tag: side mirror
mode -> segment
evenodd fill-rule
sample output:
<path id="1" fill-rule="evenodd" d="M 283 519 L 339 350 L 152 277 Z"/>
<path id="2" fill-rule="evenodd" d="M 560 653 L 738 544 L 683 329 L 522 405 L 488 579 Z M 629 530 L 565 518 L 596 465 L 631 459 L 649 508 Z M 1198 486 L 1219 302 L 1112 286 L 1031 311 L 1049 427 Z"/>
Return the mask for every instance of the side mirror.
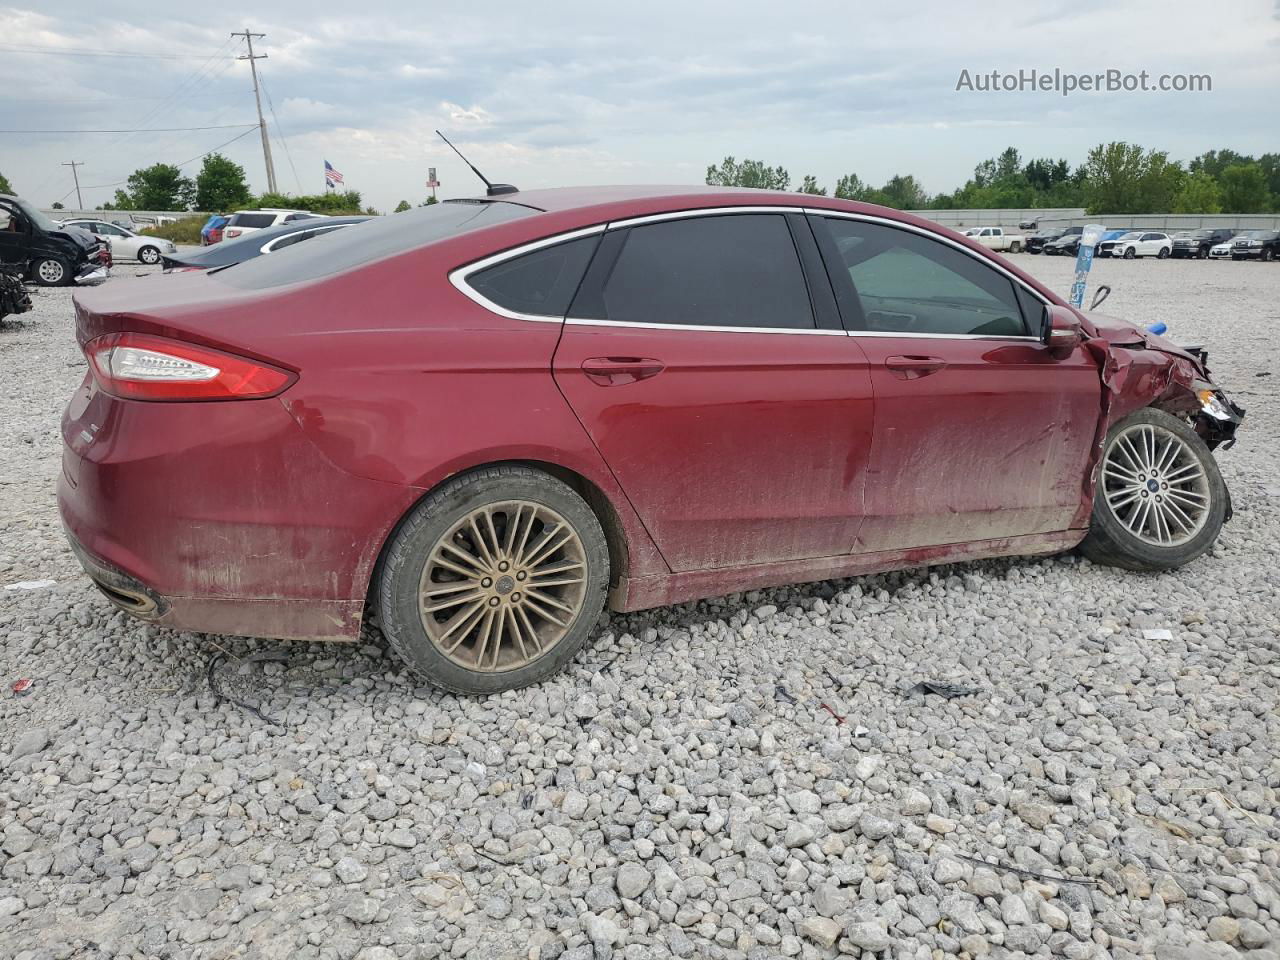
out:
<path id="1" fill-rule="evenodd" d="M 1065 309 L 1056 309 L 1046 304 L 1044 314 L 1042 332 L 1042 341 L 1048 348 L 1049 355 L 1054 359 L 1061 360 L 1071 355 L 1081 340 L 1081 331 L 1075 316 Z"/>

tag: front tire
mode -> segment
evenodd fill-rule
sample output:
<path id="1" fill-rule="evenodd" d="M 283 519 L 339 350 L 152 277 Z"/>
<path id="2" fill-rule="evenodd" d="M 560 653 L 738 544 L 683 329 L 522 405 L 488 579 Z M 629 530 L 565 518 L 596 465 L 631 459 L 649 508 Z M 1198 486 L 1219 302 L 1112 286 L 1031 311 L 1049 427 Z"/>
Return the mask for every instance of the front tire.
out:
<path id="1" fill-rule="evenodd" d="M 1226 515 L 1228 493 L 1216 461 L 1201 437 L 1183 420 L 1152 407 L 1137 411 L 1113 425 L 1108 432 L 1099 469 L 1090 529 L 1079 549 L 1094 562 L 1140 571 L 1158 571 L 1182 566 L 1207 552 L 1218 537 Z"/>
<path id="2" fill-rule="evenodd" d="M 1198 259 L 1207 259 L 1209 256 L 1209 251 L 1205 248 L 1201 248 L 1197 255 Z"/>
<path id="3" fill-rule="evenodd" d="M 1131 247 L 1126 249 L 1123 258 L 1127 260 L 1136 259 L 1136 252 L 1135 248 Z"/>
<path id="4" fill-rule="evenodd" d="M 151 246 L 144 246 L 138 250 L 138 259 L 142 264 L 153 265 L 159 262 L 161 256 L 158 248 Z"/>
<path id="5" fill-rule="evenodd" d="M 382 630 L 392 648 L 425 680 L 442 688 L 462 694 L 493 694 L 538 682 L 560 671 L 583 647 L 602 610 L 609 577 L 609 550 L 599 520 L 581 496 L 560 480 L 522 465 L 488 467 L 453 479 L 425 498 L 409 515 L 389 544 L 377 584 L 377 603 Z"/>
<path id="6" fill-rule="evenodd" d="M 1261 253 L 1261 260 L 1264 262 L 1270 262 L 1274 256 L 1274 251 L 1270 248 L 1264 248 Z"/>
<path id="7" fill-rule="evenodd" d="M 65 261 L 55 257 L 45 257 L 36 261 L 32 266 L 31 271 L 32 277 L 39 286 L 60 286 L 69 283 L 71 279 L 71 272 Z"/>

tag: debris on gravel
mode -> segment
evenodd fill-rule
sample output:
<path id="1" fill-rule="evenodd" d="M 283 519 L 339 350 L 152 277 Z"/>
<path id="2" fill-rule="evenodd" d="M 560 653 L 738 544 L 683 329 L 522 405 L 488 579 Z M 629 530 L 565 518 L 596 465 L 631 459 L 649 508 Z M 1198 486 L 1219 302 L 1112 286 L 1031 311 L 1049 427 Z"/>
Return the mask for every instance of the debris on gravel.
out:
<path id="1" fill-rule="evenodd" d="M 1273 264 L 1140 260 L 1095 263 L 1092 280 L 1114 286 L 1107 311 L 1140 322 L 1167 321 L 1174 339 L 1206 343 L 1217 379 L 1250 412 L 1236 448 L 1219 454 L 1236 513 L 1211 555 L 1160 577 L 1098 567 L 1076 556 L 992 561 L 761 591 L 603 619 L 596 637 L 567 673 L 525 690 L 472 700 L 425 687 L 388 654 L 372 626 L 358 645 L 284 644 L 183 634 L 147 626 L 115 611 L 80 574 L 62 536 L 52 487 L 60 469 L 59 413 L 86 370 L 72 333 L 71 290 L 34 290 L 34 309 L 0 331 L 0 583 L 55 580 L 47 589 L 0 591 L 0 958 L 369 958 L 774 958 L 1006 956 L 1185 959 L 1280 956 L 1280 496 L 1280 380 L 1262 377 L 1276 356 L 1280 269 Z M 1023 255 L 1018 262 L 1065 290 L 1072 261 Z M 922 677 L 980 693 L 956 697 L 907 695 Z M 261 717 L 209 691 L 206 668 L 220 654 L 222 693 L 261 707 Z M 108 283 L 155 283 L 122 269 Z M 21 676 L 38 680 L 22 697 L 8 689 Z"/>

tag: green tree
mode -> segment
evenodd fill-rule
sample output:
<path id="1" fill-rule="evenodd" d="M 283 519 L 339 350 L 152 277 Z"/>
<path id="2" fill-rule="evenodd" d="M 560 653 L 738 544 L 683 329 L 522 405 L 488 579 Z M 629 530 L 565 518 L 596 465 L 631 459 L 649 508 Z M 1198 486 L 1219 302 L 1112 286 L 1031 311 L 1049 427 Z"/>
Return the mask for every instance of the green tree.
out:
<path id="1" fill-rule="evenodd" d="M 64 209 L 64 205 L 60 202 L 55 201 L 51 204 L 51 208 L 59 210 Z"/>
<path id="2" fill-rule="evenodd" d="M 1225 148 L 1221 150 L 1210 150 L 1198 156 L 1190 161 L 1188 168 L 1192 173 L 1206 173 L 1218 181 L 1227 167 L 1237 165 L 1253 163 L 1255 159 L 1251 156 L 1241 154 L 1229 148 Z"/>
<path id="3" fill-rule="evenodd" d="M 423 207 L 433 205 L 439 202 L 435 196 L 429 196 L 423 203 L 418 206 Z"/>
<path id="4" fill-rule="evenodd" d="M 802 186 L 796 191 L 805 194 L 824 196 L 828 195 L 825 187 L 818 187 L 816 179 L 813 175 L 804 175 Z"/>
<path id="5" fill-rule="evenodd" d="M 1258 158 L 1258 164 L 1267 179 L 1268 187 L 1274 203 L 1280 203 L 1280 153 L 1267 153 Z"/>
<path id="6" fill-rule="evenodd" d="M 1255 162 L 1244 164 L 1237 164 L 1225 168 L 1219 178 L 1223 211 L 1229 213 L 1259 213 L 1269 210 L 1271 197 L 1267 188 L 1267 179 L 1260 165 Z"/>
<path id="7" fill-rule="evenodd" d="M 915 210 L 927 207 L 929 197 L 912 175 L 894 175 L 879 192 L 884 198 L 875 202 L 901 210 Z"/>
<path id="8" fill-rule="evenodd" d="M 404 212 L 412 209 L 411 204 L 406 200 L 401 200 L 394 209 L 394 213 Z"/>
<path id="9" fill-rule="evenodd" d="M 1164 151 L 1144 150 L 1140 145 L 1121 142 L 1114 142 L 1092 148 L 1085 163 L 1084 192 L 1087 208 L 1091 214 L 1167 212 L 1171 208 L 1183 185 L 1186 174 L 1178 163 L 1170 161 Z"/>
<path id="10" fill-rule="evenodd" d="M 834 196 L 843 199 L 857 201 L 866 201 L 873 190 L 855 174 L 851 173 L 840 178 L 835 188 Z"/>
<path id="11" fill-rule="evenodd" d="M 779 190 L 788 190 L 790 183 L 789 173 L 781 166 L 770 168 L 760 161 L 747 159 L 739 163 L 731 156 L 726 156 L 719 166 L 713 164 L 707 168 L 705 183 L 709 185 Z"/>
<path id="12" fill-rule="evenodd" d="M 1201 213 L 1208 214 L 1222 212 L 1220 189 L 1214 178 L 1207 173 L 1201 171 L 1190 173 L 1184 178 L 1181 188 L 1173 201 L 1172 213 Z"/>
<path id="13" fill-rule="evenodd" d="M 195 187 L 191 179 L 183 176 L 178 167 L 158 162 L 150 167 L 137 170 L 127 179 L 127 191 L 116 191 L 117 209 L 156 210 L 185 210 L 190 208 L 194 200 Z M 130 206 L 121 205 L 122 200 Z"/>
<path id="14" fill-rule="evenodd" d="M 3 173 L 0 173 L 0 193 L 7 194 L 14 194 L 15 192 L 12 186 Z"/>
<path id="15" fill-rule="evenodd" d="M 195 209 L 211 212 L 228 211 L 247 206 L 253 200 L 247 184 L 244 168 L 220 154 L 214 153 L 204 158 L 200 172 L 195 181 Z"/>

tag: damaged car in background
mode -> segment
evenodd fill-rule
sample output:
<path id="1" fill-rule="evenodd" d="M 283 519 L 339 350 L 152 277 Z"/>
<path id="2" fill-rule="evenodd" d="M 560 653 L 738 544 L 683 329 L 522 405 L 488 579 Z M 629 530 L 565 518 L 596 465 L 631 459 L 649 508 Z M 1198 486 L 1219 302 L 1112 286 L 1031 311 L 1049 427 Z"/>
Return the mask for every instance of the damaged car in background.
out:
<path id="1" fill-rule="evenodd" d="M 838 199 L 754 190 L 638 187 L 521 191 L 499 186 L 480 199 L 444 202 L 335 232 L 237 265 L 84 291 L 76 296 L 77 335 L 90 369 L 65 411 L 58 502 L 70 543 L 88 574 L 117 607 L 149 622 L 178 629 L 264 637 L 356 640 L 367 614 L 414 670 L 439 687 L 476 694 L 508 690 L 552 676 L 581 650 L 604 608 L 628 611 L 757 588 L 983 558 L 1080 550 L 1096 562 L 1151 572 L 1187 564 L 1209 551 L 1232 507 L 1212 450 L 1230 446 L 1244 414 L 1211 379 L 1205 353 L 1097 313 L 1084 312 L 979 243 L 907 213 Z"/>
<path id="2" fill-rule="evenodd" d="M 109 244 L 99 240 L 87 231 L 73 226 L 64 227 L 21 198 L 0 194 L 0 265 L 42 286 L 59 286 L 104 279 L 112 262 Z"/>

